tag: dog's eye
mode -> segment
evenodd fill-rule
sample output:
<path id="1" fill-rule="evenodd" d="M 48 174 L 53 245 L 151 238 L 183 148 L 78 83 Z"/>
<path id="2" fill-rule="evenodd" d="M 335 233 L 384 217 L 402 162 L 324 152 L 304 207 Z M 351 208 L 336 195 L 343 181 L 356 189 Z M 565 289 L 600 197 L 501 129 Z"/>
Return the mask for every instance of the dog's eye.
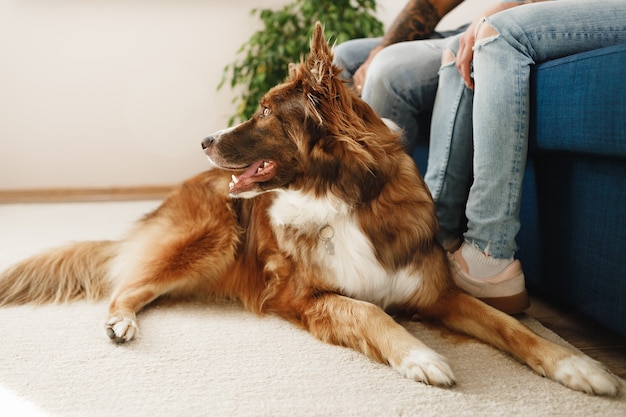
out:
<path id="1" fill-rule="evenodd" d="M 263 107 L 261 114 L 261 117 L 268 117 L 271 113 L 271 109 L 270 111 L 269 107 Z"/>

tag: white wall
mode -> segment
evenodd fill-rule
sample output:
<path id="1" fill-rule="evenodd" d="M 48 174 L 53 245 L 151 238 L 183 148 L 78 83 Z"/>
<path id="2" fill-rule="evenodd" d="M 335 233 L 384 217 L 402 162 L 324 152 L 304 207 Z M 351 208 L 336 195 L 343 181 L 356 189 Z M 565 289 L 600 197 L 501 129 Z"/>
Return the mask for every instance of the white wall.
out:
<path id="1" fill-rule="evenodd" d="M 225 126 L 234 109 L 231 100 L 234 94 L 227 88 L 216 92 L 224 66 L 235 59 L 237 49 L 260 25 L 257 18 L 249 15 L 251 8 L 276 7 L 286 4 L 287 0 L 90 0 L 0 0 L 0 189 L 111 187 L 173 184 L 208 167 L 200 148 L 200 140 L 210 133 Z M 405 4 L 404 0 L 380 1 L 380 18 L 388 23 Z M 466 6 L 476 12 L 493 0 L 468 0 Z M 467 11 L 462 11 L 449 25 L 455 26 L 469 18 Z"/>

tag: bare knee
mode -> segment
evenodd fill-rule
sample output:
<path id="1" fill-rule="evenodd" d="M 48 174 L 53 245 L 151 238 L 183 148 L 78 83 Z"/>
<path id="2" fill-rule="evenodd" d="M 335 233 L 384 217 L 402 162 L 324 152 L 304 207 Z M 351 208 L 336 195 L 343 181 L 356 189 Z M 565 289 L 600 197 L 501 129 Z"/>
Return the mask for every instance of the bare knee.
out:
<path id="1" fill-rule="evenodd" d="M 444 66 L 449 64 L 455 61 L 455 56 L 453 52 L 449 49 L 445 49 L 443 52 L 441 61 L 441 65 Z"/>
<path id="2" fill-rule="evenodd" d="M 483 19 L 478 25 L 476 29 L 476 35 L 475 37 L 476 41 L 483 39 L 489 38 L 495 36 L 499 34 L 497 30 L 490 25 L 487 21 Z"/>

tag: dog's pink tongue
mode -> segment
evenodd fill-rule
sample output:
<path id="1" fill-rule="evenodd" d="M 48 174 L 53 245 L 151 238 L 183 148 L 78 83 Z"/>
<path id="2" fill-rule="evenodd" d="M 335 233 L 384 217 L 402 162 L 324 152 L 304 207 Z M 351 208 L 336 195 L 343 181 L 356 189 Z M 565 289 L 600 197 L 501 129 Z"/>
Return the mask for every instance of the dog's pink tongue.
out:
<path id="1" fill-rule="evenodd" d="M 274 163 L 263 161 L 259 161 L 251 165 L 251 166 L 244 172 L 238 176 L 232 176 L 232 181 L 230 184 L 230 194 L 238 194 L 243 192 L 252 190 L 255 183 L 261 182 L 271 178 L 274 174 Z"/>

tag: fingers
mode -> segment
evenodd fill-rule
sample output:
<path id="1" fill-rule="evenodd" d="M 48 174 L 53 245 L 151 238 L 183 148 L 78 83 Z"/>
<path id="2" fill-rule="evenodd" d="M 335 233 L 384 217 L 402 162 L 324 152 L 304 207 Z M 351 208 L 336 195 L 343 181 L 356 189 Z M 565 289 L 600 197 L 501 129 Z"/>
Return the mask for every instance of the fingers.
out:
<path id="1" fill-rule="evenodd" d="M 379 52 L 385 47 L 381 45 L 378 45 L 370 51 L 368 57 L 358 69 L 353 76 L 353 83 L 359 95 L 361 94 L 365 81 L 368 68 L 370 64 L 378 52 Z"/>
<path id="2" fill-rule="evenodd" d="M 473 51 L 475 40 L 474 32 L 473 28 L 469 28 L 461 37 L 459 43 L 459 50 L 456 59 L 456 66 L 467 87 L 473 89 L 474 87 L 474 81 L 471 74 L 472 69 Z"/>
<path id="3" fill-rule="evenodd" d="M 361 94 L 362 88 L 365 81 L 366 72 L 369 65 L 367 61 L 355 72 L 355 73 L 353 77 L 353 83 L 359 95 Z"/>

